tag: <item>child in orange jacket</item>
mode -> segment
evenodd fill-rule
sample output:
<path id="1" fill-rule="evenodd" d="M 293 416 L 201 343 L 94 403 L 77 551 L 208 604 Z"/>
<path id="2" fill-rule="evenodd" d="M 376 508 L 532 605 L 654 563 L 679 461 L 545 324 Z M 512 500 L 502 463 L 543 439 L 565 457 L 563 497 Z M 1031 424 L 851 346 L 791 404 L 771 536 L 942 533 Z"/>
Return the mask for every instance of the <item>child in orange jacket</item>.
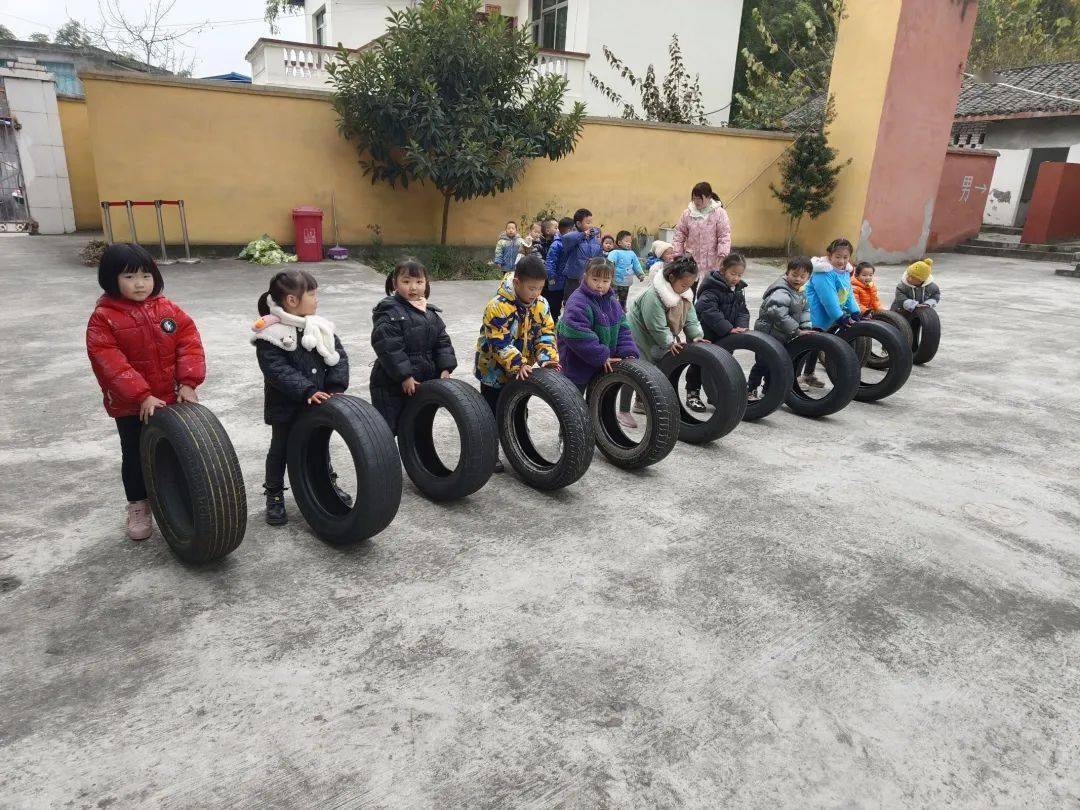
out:
<path id="1" fill-rule="evenodd" d="M 855 268 L 851 276 L 852 288 L 860 309 L 864 315 L 883 308 L 878 296 L 877 288 L 874 280 L 875 268 L 872 263 L 863 261 L 859 263 Z"/>

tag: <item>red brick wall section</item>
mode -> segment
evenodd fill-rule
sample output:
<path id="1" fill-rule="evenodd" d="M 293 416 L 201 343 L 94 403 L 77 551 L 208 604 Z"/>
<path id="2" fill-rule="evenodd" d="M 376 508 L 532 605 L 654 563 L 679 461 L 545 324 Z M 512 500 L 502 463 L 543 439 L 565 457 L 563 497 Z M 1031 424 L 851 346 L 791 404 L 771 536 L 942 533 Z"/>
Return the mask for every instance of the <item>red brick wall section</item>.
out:
<path id="1" fill-rule="evenodd" d="M 1041 165 L 1021 238 L 1023 242 L 1036 244 L 1080 238 L 1080 164 L 1047 162 Z"/>
<path id="2" fill-rule="evenodd" d="M 933 211 L 927 245 L 927 252 L 953 247 L 980 233 L 988 192 L 998 153 L 991 150 L 949 149 L 943 167 Z"/>

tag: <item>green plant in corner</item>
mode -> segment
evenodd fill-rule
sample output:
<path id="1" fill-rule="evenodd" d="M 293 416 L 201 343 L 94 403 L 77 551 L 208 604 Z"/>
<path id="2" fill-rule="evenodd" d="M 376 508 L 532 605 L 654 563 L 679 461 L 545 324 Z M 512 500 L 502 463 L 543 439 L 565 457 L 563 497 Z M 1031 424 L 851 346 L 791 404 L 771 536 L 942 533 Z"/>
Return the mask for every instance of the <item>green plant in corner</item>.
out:
<path id="1" fill-rule="evenodd" d="M 521 179 L 530 161 L 542 158 L 557 160 L 572 152 L 581 133 L 584 105 L 577 102 L 569 114 L 562 111 L 568 81 L 560 75 L 540 75 L 535 64 L 537 49 L 525 28 L 511 28 L 500 14 L 477 15 L 474 0 L 422 0 L 417 5 L 390 13 L 388 31 L 368 49 L 355 54 L 342 50 L 328 67 L 341 134 L 355 143 L 364 172 L 377 182 L 406 186 L 413 181 L 431 183 L 443 196 L 441 243 L 446 243 L 450 204 L 507 191 Z"/>
<path id="2" fill-rule="evenodd" d="M 377 223 L 369 224 L 365 227 L 371 232 L 371 240 L 370 255 L 372 259 L 377 259 L 381 257 L 384 244 L 381 225 Z"/>
<path id="3" fill-rule="evenodd" d="M 788 233 L 785 251 L 790 255 L 799 227 L 805 216 L 815 219 L 831 208 L 838 177 L 843 167 L 851 163 L 851 158 L 841 164 L 834 164 L 839 152 L 827 144 L 827 126 L 833 118 L 833 103 L 831 98 L 826 106 L 825 125 L 821 128 L 812 128 L 800 134 L 786 152 L 780 166 L 782 185 L 778 189 L 774 184 L 770 184 L 771 193 L 777 198 L 788 217 Z"/>

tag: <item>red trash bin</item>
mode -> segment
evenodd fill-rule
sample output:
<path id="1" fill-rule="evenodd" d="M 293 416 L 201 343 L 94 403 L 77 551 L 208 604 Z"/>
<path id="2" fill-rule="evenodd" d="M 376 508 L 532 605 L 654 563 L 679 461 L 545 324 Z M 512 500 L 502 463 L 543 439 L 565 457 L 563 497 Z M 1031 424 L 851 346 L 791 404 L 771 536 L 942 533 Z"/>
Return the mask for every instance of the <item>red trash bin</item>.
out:
<path id="1" fill-rule="evenodd" d="M 292 214 L 295 230 L 296 251 L 299 262 L 316 262 L 324 260 L 323 249 L 322 226 L 323 211 L 319 208 L 307 206 L 292 209 Z"/>

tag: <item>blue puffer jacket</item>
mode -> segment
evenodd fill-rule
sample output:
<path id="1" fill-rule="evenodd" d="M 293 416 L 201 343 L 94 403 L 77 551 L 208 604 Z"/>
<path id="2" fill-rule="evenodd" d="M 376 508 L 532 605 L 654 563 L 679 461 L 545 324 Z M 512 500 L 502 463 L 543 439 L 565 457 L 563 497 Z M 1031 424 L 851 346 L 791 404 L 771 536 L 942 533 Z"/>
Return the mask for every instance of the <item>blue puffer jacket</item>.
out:
<path id="1" fill-rule="evenodd" d="M 575 230 L 569 232 L 562 237 L 562 246 L 561 250 L 566 256 L 565 264 L 563 270 L 563 277 L 569 279 L 579 279 L 583 276 L 585 267 L 589 260 L 595 257 L 603 255 L 599 231 L 593 228 L 586 232 Z"/>
<path id="2" fill-rule="evenodd" d="M 548 279 L 548 289 L 552 291 L 562 291 L 565 286 L 565 278 L 563 274 L 567 258 L 567 254 L 563 249 L 562 236 L 556 236 L 548 250 L 545 257 Z"/>
<path id="3" fill-rule="evenodd" d="M 859 315 L 860 310 L 851 285 L 850 275 L 847 269 L 837 271 L 826 259 L 813 258 L 813 272 L 809 282 L 804 289 L 810 309 L 813 326 L 820 329 L 828 330 L 845 315 Z"/>

